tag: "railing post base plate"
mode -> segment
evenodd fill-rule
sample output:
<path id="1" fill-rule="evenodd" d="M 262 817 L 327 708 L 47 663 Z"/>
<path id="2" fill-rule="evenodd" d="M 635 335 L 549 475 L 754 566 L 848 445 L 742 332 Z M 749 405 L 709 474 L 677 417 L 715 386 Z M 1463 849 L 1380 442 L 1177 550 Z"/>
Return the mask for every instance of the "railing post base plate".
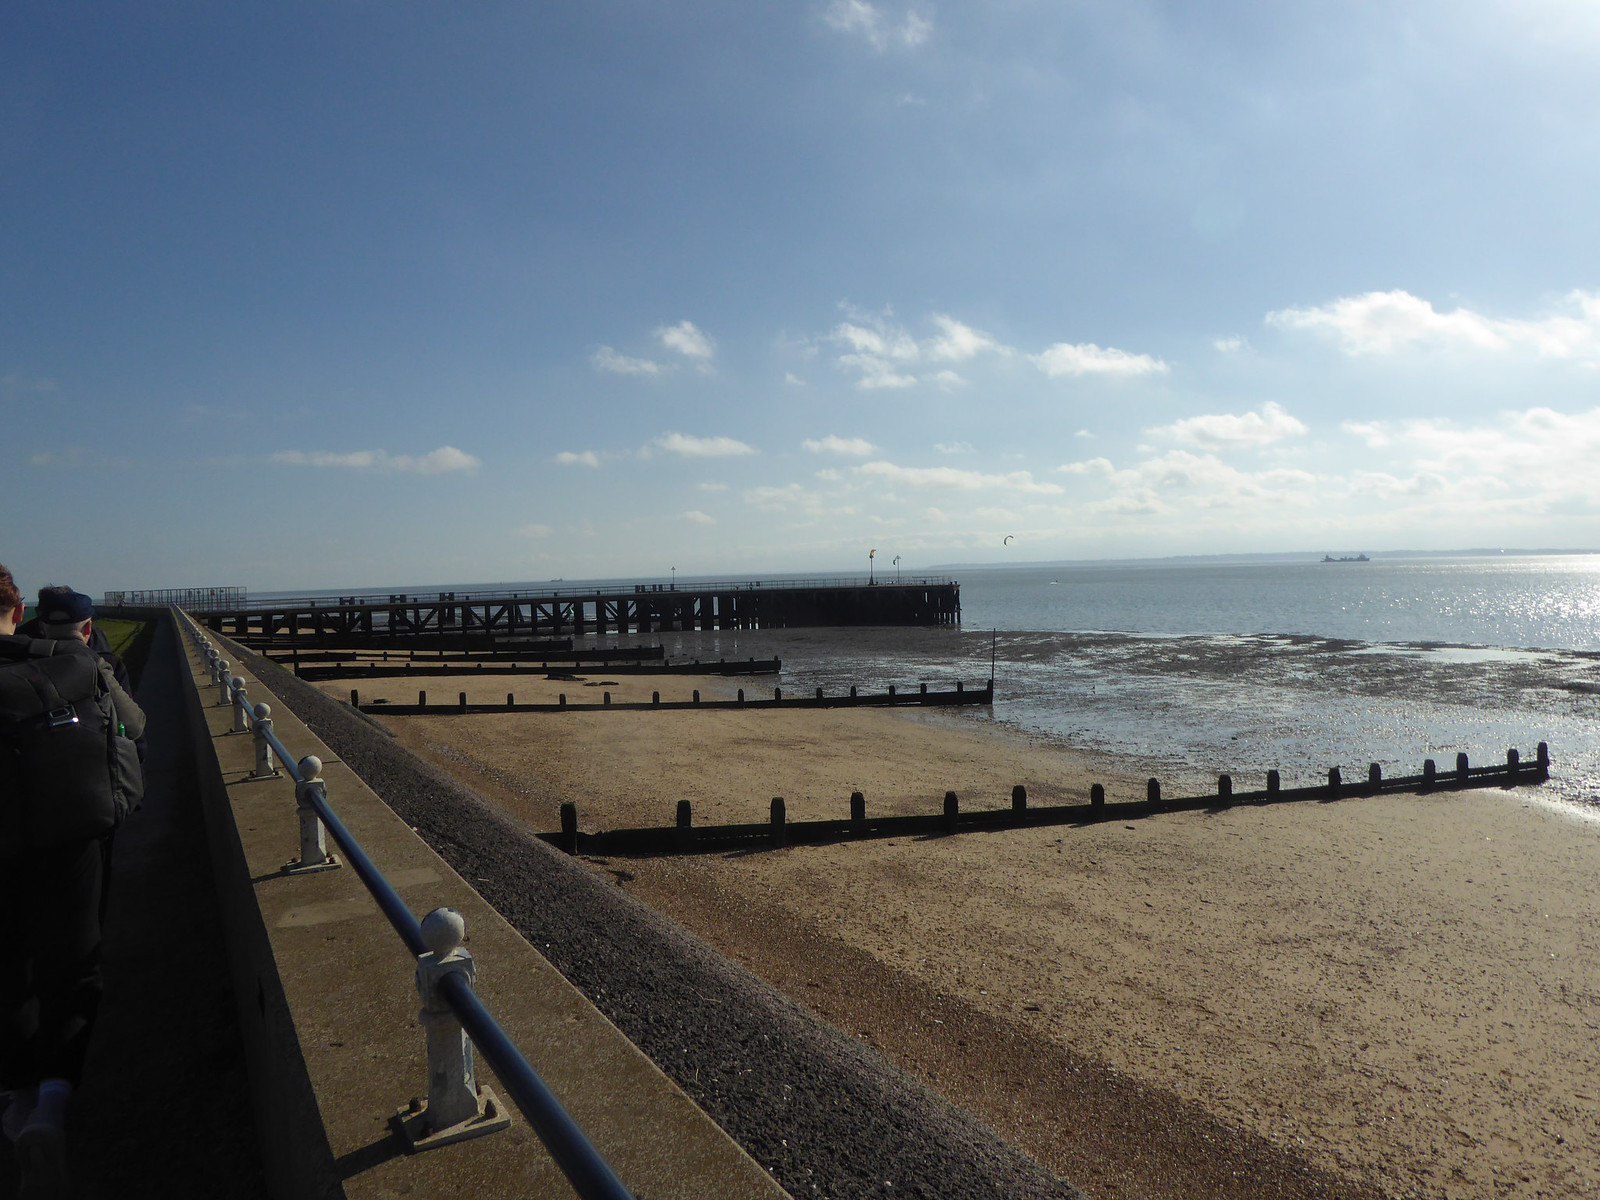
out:
<path id="1" fill-rule="evenodd" d="M 431 1130 L 428 1124 L 426 1100 L 420 1101 L 415 1111 L 408 1106 L 398 1110 L 390 1122 L 404 1141 L 408 1153 L 417 1153 L 505 1129 L 510 1125 L 510 1117 L 506 1107 L 491 1088 L 484 1086 L 478 1091 L 478 1115 L 441 1130 Z"/>
<path id="2" fill-rule="evenodd" d="M 343 865 L 336 855 L 329 854 L 323 862 L 304 866 L 301 859 L 297 859 L 286 862 L 280 871 L 285 875 L 294 875 L 307 874 L 336 869 Z"/>

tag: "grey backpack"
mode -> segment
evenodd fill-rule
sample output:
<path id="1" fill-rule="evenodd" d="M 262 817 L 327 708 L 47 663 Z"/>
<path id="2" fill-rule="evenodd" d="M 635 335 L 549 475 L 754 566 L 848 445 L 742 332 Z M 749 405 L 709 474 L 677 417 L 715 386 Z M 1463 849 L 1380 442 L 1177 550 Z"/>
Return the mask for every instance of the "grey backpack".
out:
<path id="1" fill-rule="evenodd" d="M 82 643 L 0 636 L 0 857 L 102 835 L 115 828 L 143 793 L 134 742 L 121 735 L 113 701 L 96 656 Z"/>

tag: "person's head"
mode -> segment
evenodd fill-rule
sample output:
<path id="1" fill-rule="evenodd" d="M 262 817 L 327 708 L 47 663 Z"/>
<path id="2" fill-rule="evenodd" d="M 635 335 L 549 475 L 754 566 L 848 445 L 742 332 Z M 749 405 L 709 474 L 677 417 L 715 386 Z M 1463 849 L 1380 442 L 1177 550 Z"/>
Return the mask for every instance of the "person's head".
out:
<path id="1" fill-rule="evenodd" d="M 50 587 L 40 590 L 37 611 L 41 634 L 47 638 L 64 640 L 73 637 L 88 643 L 92 629 L 93 606 L 90 597 L 66 587 Z"/>
<path id="2" fill-rule="evenodd" d="M 17 625 L 21 622 L 24 609 L 22 597 L 11 573 L 4 565 L 0 563 L 0 635 L 14 633 Z"/>

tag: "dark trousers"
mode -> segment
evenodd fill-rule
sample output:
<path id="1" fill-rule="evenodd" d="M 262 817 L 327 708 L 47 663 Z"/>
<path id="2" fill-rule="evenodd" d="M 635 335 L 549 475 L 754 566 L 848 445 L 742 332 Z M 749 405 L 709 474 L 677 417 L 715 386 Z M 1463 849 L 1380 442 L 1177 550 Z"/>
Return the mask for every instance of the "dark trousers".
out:
<path id="1" fill-rule="evenodd" d="M 49 1077 L 78 1083 L 103 989 L 101 970 L 101 901 L 106 855 L 101 839 L 92 839 L 16 857 L 0 858 L 0 913 L 6 913 L 8 937 L 15 939 L 0 957 L 0 1087 L 21 1087 Z"/>

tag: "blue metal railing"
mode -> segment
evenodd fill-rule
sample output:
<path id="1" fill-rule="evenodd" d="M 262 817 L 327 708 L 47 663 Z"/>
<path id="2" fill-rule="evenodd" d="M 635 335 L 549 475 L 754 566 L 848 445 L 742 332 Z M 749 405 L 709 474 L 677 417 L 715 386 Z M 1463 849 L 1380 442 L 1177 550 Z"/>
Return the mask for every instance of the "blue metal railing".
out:
<path id="1" fill-rule="evenodd" d="M 462 974 L 448 974 L 439 982 L 439 990 L 471 1039 L 582 1200 L 631 1200 L 635 1199 L 481 1001 Z M 305 789 L 305 798 L 414 958 L 427 952 L 417 918 L 327 802 L 319 788 Z M 269 725 L 259 729 L 252 709 L 234 702 L 253 731 L 263 735 L 296 785 L 308 782 L 297 761 Z M 207 646 L 200 628 L 184 613 L 179 612 L 196 647 Z"/>

